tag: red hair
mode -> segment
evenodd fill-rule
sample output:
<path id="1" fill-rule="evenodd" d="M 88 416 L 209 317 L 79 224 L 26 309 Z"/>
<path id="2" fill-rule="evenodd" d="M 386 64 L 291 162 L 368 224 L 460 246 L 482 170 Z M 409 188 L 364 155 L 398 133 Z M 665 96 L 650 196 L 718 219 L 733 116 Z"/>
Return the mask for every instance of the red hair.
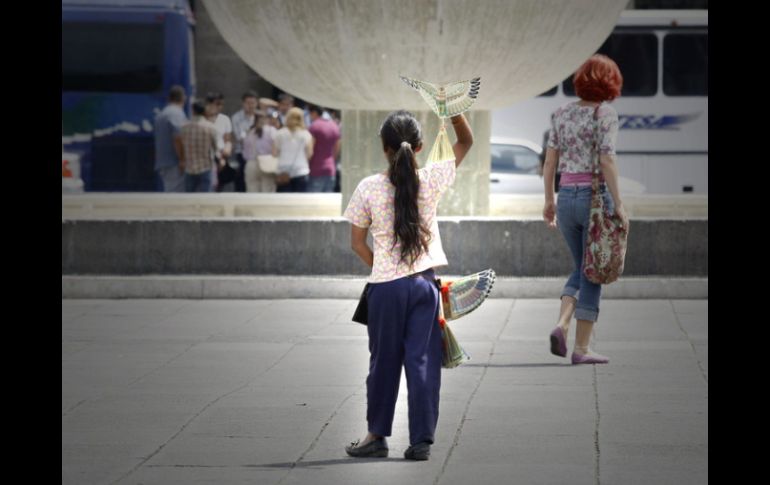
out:
<path id="1" fill-rule="evenodd" d="M 611 101 L 620 95 L 623 82 L 623 78 L 617 65 L 614 61 L 605 55 L 595 54 L 588 59 L 583 65 L 578 68 L 573 77 L 573 83 L 576 93 L 581 99 L 594 102 Z"/>

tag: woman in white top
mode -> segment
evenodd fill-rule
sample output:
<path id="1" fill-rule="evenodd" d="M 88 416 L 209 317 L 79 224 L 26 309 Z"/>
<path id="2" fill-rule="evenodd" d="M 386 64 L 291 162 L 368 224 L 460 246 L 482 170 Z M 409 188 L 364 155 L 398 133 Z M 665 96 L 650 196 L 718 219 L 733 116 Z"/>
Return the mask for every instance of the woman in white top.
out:
<path id="1" fill-rule="evenodd" d="M 243 156 L 246 161 L 245 170 L 245 181 L 247 192 L 276 192 L 275 174 L 262 172 L 259 167 L 258 156 L 265 155 L 272 155 L 275 137 L 277 130 L 272 126 L 267 123 L 268 119 L 267 114 L 261 111 L 256 111 L 253 125 L 249 130 L 243 141 Z"/>
<path id="2" fill-rule="evenodd" d="M 223 108 L 223 96 L 221 93 L 211 92 L 206 95 L 206 119 L 213 123 L 217 130 L 217 145 L 215 157 L 215 162 L 212 168 L 212 191 L 221 192 L 224 185 L 230 181 L 224 174 L 225 167 L 232 151 L 232 124 L 230 118 L 225 115 L 221 112 Z M 231 175 L 235 171 L 229 171 Z"/>
<path id="3" fill-rule="evenodd" d="M 276 177 L 277 192 L 306 192 L 310 170 L 309 165 L 309 160 L 312 156 L 314 139 L 306 128 L 304 122 L 304 114 L 301 108 L 290 108 L 286 116 L 286 126 L 277 131 L 273 148 L 273 155 L 278 157 L 278 173 Z"/>

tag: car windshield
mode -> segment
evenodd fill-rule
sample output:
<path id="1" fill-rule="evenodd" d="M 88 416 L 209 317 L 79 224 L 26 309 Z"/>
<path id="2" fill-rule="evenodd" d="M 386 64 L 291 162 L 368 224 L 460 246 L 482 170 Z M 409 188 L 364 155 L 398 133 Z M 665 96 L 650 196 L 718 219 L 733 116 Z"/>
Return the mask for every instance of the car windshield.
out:
<path id="1" fill-rule="evenodd" d="M 536 152 L 524 146 L 511 144 L 493 144 L 490 145 L 491 161 L 491 172 L 497 172 L 531 174 L 537 174 L 540 163 L 539 156 Z"/>

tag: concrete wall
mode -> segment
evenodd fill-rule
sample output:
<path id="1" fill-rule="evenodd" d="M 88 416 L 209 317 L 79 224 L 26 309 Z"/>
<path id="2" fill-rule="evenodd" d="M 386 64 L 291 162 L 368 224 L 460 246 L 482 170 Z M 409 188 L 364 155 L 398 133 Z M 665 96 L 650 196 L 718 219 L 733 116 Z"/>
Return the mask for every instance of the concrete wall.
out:
<path id="1" fill-rule="evenodd" d="M 62 275 L 99 274 L 122 275 L 153 274 L 228 274 L 251 275 L 276 274 L 303 275 L 366 275 L 368 270 L 349 249 L 350 223 L 340 218 L 295 220 L 216 219 L 210 220 L 62 220 Z M 466 274 L 492 266 L 500 276 L 548 276 L 567 275 L 571 269 L 569 252 L 559 232 L 548 229 L 541 221 L 488 218 L 439 218 L 443 245 L 451 264 L 443 274 Z M 708 276 L 708 221 L 703 219 L 677 220 L 632 220 L 626 264 L 626 276 L 652 275 Z"/>
<path id="2" fill-rule="evenodd" d="M 225 97 L 224 102 L 224 114 L 230 116 L 241 108 L 241 95 L 248 89 L 256 90 L 259 96 L 272 97 L 274 87 L 266 81 L 242 60 L 224 39 L 212 21 L 204 3 L 197 0 L 194 4 L 196 22 L 194 39 L 195 43 L 195 69 L 197 81 L 197 97 L 205 97 L 206 93 L 212 91 L 222 92 Z"/>
<path id="3" fill-rule="evenodd" d="M 342 215 L 342 193 L 181 193 L 177 194 L 119 193 L 62 194 L 62 217 L 66 219 L 100 219 L 149 218 L 154 219 L 192 217 L 208 219 L 220 217 L 241 217 L 283 219 L 290 217 L 333 217 Z M 656 195 L 647 194 L 635 195 L 623 195 L 627 212 L 633 219 L 642 218 L 708 218 L 708 196 L 700 194 Z M 542 220 L 543 194 L 489 194 L 489 215 L 515 219 L 533 219 Z M 458 178 L 465 178 L 463 161 Z M 447 215 L 443 208 L 440 204 L 439 215 Z M 465 183 L 456 181 L 455 186 Z"/>

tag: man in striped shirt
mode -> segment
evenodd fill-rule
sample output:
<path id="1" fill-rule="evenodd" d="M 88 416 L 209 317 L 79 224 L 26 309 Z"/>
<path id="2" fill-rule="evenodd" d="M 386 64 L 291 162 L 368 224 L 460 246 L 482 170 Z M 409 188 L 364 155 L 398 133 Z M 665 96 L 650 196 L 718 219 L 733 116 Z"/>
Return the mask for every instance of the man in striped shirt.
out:
<path id="1" fill-rule="evenodd" d="M 215 126 L 204 117 L 205 106 L 199 101 L 192 104 L 193 119 L 181 128 L 178 138 L 175 140 L 181 156 L 180 166 L 185 172 L 185 184 L 186 192 L 211 192 L 211 178 L 212 164 L 217 144 L 217 132 Z"/>

